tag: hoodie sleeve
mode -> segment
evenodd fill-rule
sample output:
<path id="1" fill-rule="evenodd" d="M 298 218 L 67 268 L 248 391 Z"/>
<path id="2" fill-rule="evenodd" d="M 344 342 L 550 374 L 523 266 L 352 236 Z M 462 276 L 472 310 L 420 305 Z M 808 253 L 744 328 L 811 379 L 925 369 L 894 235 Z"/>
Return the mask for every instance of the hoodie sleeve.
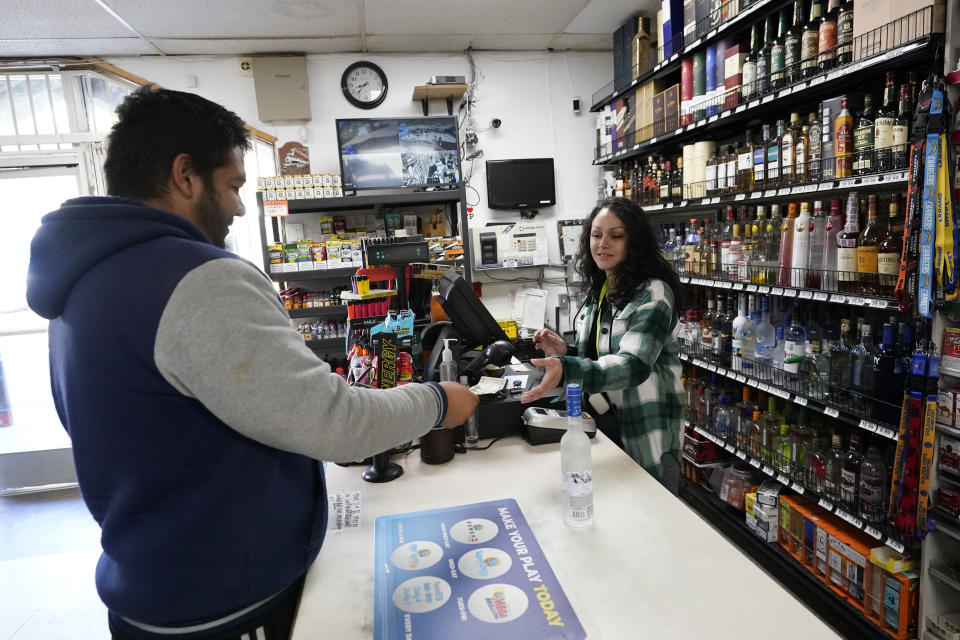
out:
<path id="1" fill-rule="evenodd" d="M 290 324 L 289 316 L 268 281 L 255 267 L 239 259 L 226 258 L 209 261 L 189 272 L 175 288 L 161 316 L 154 347 L 154 360 L 163 378 L 183 395 L 196 399 L 232 429 L 263 444 L 325 460 L 345 461 L 359 459 L 421 436 L 445 417 L 446 397 L 441 387 L 433 384 L 411 384 L 389 390 L 373 390 L 351 387 L 312 352 Z"/>

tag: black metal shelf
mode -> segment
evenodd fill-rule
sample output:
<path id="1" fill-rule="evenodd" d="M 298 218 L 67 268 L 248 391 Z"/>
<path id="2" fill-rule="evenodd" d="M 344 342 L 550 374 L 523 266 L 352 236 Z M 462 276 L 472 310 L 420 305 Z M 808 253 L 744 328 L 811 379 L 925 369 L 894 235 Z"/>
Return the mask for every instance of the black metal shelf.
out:
<path id="1" fill-rule="evenodd" d="M 850 513 L 834 500 L 818 492 L 807 482 L 791 473 L 787 473 L 745 449 L 737 444 L 728 441 L 700 425 L 685 421 L 685 425 L 692 428 L 712 442 L 765 474 L 796 493 L 816 500 L 819 506 L 833 515 L 901 554 L 908 554 L 912 550 L 908 550 L 906 543 L 890 535 L 890 534 Z"/>
<path id="2" fill-rule="evenodd" d="M 665 143 L 677 143 L 692 139 L 702 140 L 706 132 L 716 132 L 720 138 L 743 134 L 735 129 L 753 118 L 762 118 L 776 112 L 782 113 L 785 108 L 806 100 L 811 102 L 834 93 L 839 89 L 849 88 L 850 76 L 866 71 L 878 73 L 929 61 L 943 38 L 933 33 L 887 51 L 800 82 L 729 109 L 725 108 L 719 113 L 630 145 L 614 153 L 602 154 L 600 149 L 596 150 L 594 164 L 598 165 L 627 160 L 645 153 L 654 146 L 661 146 Z"/>
<path id="3" fill-rule="evenodd" d="M 757 389 L 823 414 L 850 426 L 859 428 L 890 440 L 897 440 L 898 428 L 894 425 L 888 424 L 864 417 L 846 407 L 839 407 L 823 399 L 815 398 L 786 389 L 778 385 L 749 376 L 703 360 L 690 352 L 690 348 L 682 344 L 679 359 L 689 362 L 695 366 Z M 874 403 L 883 403 L 883 399 L 873 398 L 865 398 Z"/>
<path id="4" fill-rule="evenodd" d="M 334 338 L 314 339 L 305 340 L 306 345 L 313 350 L 328 350 L 335 349 L 341 353 L 345 353 L 345 348 L 346 338 L 342 337 L 338 337 Z"/>
<path id="5" fill-rule="evenodd" d="M 345 318 L 347 313 L 347 305 L 330 305 L 332 306 L 297 309 L 289 309 L 288 312 L 291 319 L 332 317 L 339 318 Z"/>
<path id="6" fill-rule="evenodd" d="M 681 486 L 679 495 L 690 507 L 718 529 L 722 535 L 740 548 L 746 556 L 756 562 L 784 587 L 790 591 L 842 636 L 851 640 L 890 640 L 890 636 L 863 616 L 862 612 L 840 597 L 797 563 L 793 557 L 781 548 L 779 544 L 766 542 L 747 529 L 743 521 L 743 513 L 723 502 L 719 498 L 702 487 L 685 482 Z"/>
<path id="7" fill-rule="evenodd" d="M 353 267 L 332 269 L 282 273 L 270 273 L 270 279 L 276 282 L 298 282 L 305 281 L 335 279 L 342 280 L 351 276 L 355 275 L 359 266 Z"/>
<path id="8" fill-rule="evenodd" d="M 908 179 L 908 170 L 894 171 L 793 186 L 754 190 L 744 193 L 717 195 L 700 198 L 689 198 L 674 202 L 641 205 L 644 212 L 663 214 L 670 213 L 678 215 L 708 209 L 751 202 L 763 202 L 775 198 L 779 201 L 805 198 L 818 198 L 822 195 L 846 194 L 851 188 L 866 192 L 885 191 L 897 188 L 906 188 Z"/>
<path id="9" fill-rule="evenodd" d="M 461 188 L 424 192 L 378 193 L 367 195 L 346 196 L 331 198 L 287 200 L 288 209 L 290 214 L 295 214 L 370 209 L 378 207 L 388 207 L 459 203 L 461 199 Z M 257 192 L 258 203 L 262 208 L 263 192 Z"/>

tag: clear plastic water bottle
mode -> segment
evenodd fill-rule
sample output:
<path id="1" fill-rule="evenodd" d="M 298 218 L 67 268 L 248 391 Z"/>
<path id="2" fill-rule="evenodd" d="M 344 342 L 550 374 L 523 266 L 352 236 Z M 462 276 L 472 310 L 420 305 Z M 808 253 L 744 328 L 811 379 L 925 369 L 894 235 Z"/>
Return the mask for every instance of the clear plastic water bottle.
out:
<path id="1" fill-rule="evenodd" d="M 589 526 L 593 523 L 594 513 L 590 440 L 583 430 L 581 412 L 581 389 L 579 384 L 568 384 L 566 388 L 567 430 L 561 440 L 561 462 L 564 523 L 570 526 L 579 527 Z"/>

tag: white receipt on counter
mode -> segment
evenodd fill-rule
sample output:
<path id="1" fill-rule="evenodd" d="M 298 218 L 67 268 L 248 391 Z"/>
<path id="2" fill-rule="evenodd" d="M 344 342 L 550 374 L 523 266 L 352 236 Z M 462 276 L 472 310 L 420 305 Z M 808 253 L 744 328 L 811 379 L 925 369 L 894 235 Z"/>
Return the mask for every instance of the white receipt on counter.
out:
<path id="1" fill-rule="evenodd" d="M 347 491 L 338 489 L 336 492 L 328 494 L 328 530 L 359 529 L 361 514 L 361 492 L 357 490 Z"/>
<path id="2" fill-rule="evenodd" d="M 506 383 L 506 379 L 486 376 L 482 376 L 477 384 L 469 389 L 478 396 L 485 395 L 494 394 L 503 389 Z"/>

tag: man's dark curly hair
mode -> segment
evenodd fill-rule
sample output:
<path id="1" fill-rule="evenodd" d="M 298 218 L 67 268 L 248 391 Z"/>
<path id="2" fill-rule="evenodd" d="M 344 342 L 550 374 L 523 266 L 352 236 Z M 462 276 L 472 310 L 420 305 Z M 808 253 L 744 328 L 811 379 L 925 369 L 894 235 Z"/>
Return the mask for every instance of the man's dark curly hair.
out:
<path id="1" fill-rule="evenodd" d="M 108 194 L 143 201 L 162 196 L 169 178 L 173 160 L 179 154 L 186 153 L 191 157 L 194 169 L 208 185 L 213 171 L 228 164 L 230 154 L 236 147 L 246 151 L 250 149 L 250 143 L 244 123 L 236 114 L 215 103 L 194 94 L 162 89 L 148 84 L 131 93 L 117 109 L 118 120 L 109 135 L 104 166 Z"/>
<path id="2" fill-rule="evenodd" d="M 606 279 L 606 273 L 596 265 L 590 251 L 590 234 L 593 221 L 602 210 L 608 209 L 621 220 L 625 229 L 627 241 L 627 253 L 616 274 L 616 288 L 606 294 L 614 305 L 621 308 L 632 298 L 636 291 L 652 279 L 659 279 L 665 282 L 673 293 L 675 310 L 679 313 L 686 308 L 686 296 L 677 274 L 662 255 L 654 232 L 646 216 L 637 204 L 625 198 L 608 198 L 599 202 L 584 223 L 579 246 L 579 254 L 575 265 L 583 283 L 583 290 L 596 300 Z"/>

